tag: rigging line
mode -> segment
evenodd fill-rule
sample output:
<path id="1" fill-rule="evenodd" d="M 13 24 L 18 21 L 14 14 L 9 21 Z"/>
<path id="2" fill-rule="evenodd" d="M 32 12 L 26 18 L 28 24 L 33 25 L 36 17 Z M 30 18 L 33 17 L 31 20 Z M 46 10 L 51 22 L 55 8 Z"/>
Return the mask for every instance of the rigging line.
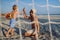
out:
<path id="1" fill-rule="evenodd" d="M 56 6 L 56 5 L 49 4 L 48 6 L 56 8 L 60 8 L 60 6 Z M 34 4 L 29 3 L 29 4 L 23 2 L 19 2 L 25 5 L 31 6 L 35 4 L 33 3 Z M 36 4 L 34 5 L 41 7 L 46 7 L 46 5 L 42 5 Z M 34 6 L 33 7 L 34 9 Z"/>
<path id="2" fill-rule="evenodd" d="M 35 7 L 33 5 L 35 4 L 33 3 L 34 4 L 30 3 L 28 4 L 21 1 L 20 2 L 20 3 L 25 5 L 32 6 L 33 6 L 33 8 Z M 60 6 L 56 6 L 56 5 L 49 4 L 48 6 L 56 8 L 60 8 Z M 36 4 L 35 5 L 41 7 L 46 7 L 46 5 L 42 5 Z M 16 2 L 12 2 L 12 4 L 16 4 Z M 32 1 L 33 1 L 34 0 L 32 0 Z M 10 5 L 10 2 L 9 3 Z"/>
<path id="3" fill-rule="evenodd" d="M 48 16 L 49 24 L 50 32 L 51 40 L 53 40 L 52 33 L 52 31 L 50 21 L 50 19 L 49 8 L 48 4 L 49 6 L 48 1 L 49 0 L 46 0 L 47 4 L 47 8 Z"/>
<path id="4" fill-rule="evenodd" d="M 20 26 L 19 29 L 20 36 L 20 40 L 24 40 L 22 39 L 21 28 L 20 22 L 18 25 Z M 16 0 L 16 4 L 18 5 L 18 0 Z M 19 16 L 19 8 L 18 10 L 18 18 Z M 19 17 L 18 20 L 20 19 Z"/>
<path id="5" fill-rule="evenodd" d="M 29 24 L 36 23 L 34 22 L 29 22 L 23 21 L 19 23 L 24 23 Z M 60 24 L 60 22 L 56 22 L 50 21 L 50 25 L 51 24 Z M 43 22 L 38 22 L 39 24 L 44 25 L 48 24 L 49 22 L 41 23 Z M 15 22 L 18 24 L 19 22 L 20 21 Z"/>

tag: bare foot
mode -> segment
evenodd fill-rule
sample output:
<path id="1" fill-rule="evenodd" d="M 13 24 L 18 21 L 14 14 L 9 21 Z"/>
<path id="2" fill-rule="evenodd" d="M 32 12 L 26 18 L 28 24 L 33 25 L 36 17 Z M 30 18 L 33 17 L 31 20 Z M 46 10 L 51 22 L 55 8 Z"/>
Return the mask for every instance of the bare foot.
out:
<path id="1" fill-rule="evenodd" d="M 7 38 L 10 36 L 4 29 L 4 32 Z"/>
<path id="2" fill-rule="evenodd" d="M 13 36 L 14 36 L 14 33 L 10 34 Z"/>

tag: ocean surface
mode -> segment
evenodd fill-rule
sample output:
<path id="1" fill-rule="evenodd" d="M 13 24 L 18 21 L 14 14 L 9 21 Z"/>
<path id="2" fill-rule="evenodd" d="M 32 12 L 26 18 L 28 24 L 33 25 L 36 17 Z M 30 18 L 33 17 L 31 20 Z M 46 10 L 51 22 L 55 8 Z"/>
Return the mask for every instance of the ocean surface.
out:
<path id="1" fill-rule="evenodd" d="M 47 15 L 44 15 L 42 16 L 42 15 L 38 15 L 39 17 L 38 18 L 39 18 L 39 23 L 43 23 L 43 25 L 42 24 L 40 24 L 40 35 L 43 35 L 42 37 L 39 37 L 39 40 L 51 40 L 51 36 L 50 36 L 50 27 L 51 27 L 52 37 L 53 37 L 53 40 L 60 40 L 60 23 L 58 23 L 58 22 L 60 22 L 60 15 L 52 15 L 50 16 L 51 19 L 50 20 L 51 22 L 56 22 L 56 23 L 50 23 L 51 26 L 49 27 L 49 24 L 44 24 L 44 23 L 49 22 L 48 17 Z M 21 18 L 19 18 L 20 21 L 17 24 L 21 25 L 21 28 L 27 29 L 27 30 L 31 30 L 31 24 L 29 24 L 30 20 L 25 19 L 21 17 Z M 9 20 L 6 20 L 5 18 L 2 18 L 2 21 L 4 25 L 4 28 L 8 27 L 6 25 L 9 25 Z M 19 35 L 19 28 L 16 26 L 15 30 L 16 29 L 15 32 Z M 28 40 L 28 39 L 31 40 L 31 37 L 25 37 L 25 38 L 23 38 L 23 40 Z M 2 31 L 2 27 L 0 26 L 0 31 Z M 2 40 L 0 35 L 0 40 Z M 16 40 L 19 40 L 19 38 L 17 39 Z M 24 22 L 24 23 L 21 23 L 21 22 Z M 25 23 L 25 22 L 28 22 L 28 23 Z M 15 39 L 12 39 L 12 40 L 15 40 Z M 56 24 L 57 22 L 58 24 Z M 0 34 L 1 35 L 1 33 Z M 4 19 L 5 19 L 5 20 Z M 25 22 L 24 22 L 25 21 Z M 20 24 L 19 24 L 20 23 Z M 3 32 L 2 32 L 3 33 Z M 4 36 L 4 35 L 3 35 Z"/>

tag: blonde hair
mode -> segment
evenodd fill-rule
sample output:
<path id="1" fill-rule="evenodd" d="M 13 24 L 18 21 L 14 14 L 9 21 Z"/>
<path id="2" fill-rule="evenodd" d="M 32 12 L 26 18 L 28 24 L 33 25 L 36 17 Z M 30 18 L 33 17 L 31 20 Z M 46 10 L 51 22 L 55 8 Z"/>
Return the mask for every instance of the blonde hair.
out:
<path id="1" fill-rule="evenodd" d="M 36 13 L 36 9 L 32 9 L 33 13 Z"/>

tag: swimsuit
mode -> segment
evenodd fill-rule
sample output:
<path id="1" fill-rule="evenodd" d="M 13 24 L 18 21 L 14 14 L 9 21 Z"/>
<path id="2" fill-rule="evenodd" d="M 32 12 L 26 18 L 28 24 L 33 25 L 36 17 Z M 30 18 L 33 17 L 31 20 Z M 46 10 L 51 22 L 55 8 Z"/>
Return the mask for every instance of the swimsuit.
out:
<path id="1" fill-rule="evenodd" d="M 16 21 L 14 18 L 14 16 L 13 11 L 10 15 L 10 27 L 14 28 Z"/>
<path id="2" fill-rule="evenodd" d="M 10 27 L 14 28 L 16 21 L 13 17 L 10 21 Z"/>

